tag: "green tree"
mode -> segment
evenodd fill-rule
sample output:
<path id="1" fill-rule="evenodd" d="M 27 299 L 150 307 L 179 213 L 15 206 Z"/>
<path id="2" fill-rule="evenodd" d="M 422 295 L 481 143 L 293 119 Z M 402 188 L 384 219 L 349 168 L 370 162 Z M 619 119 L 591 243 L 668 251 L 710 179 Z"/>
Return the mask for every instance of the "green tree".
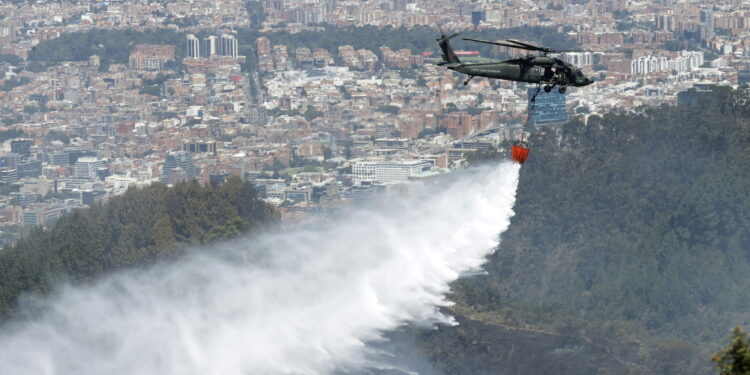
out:
<path id="1" fill-rule="evenodd" d="M 0 54 L 0 63 L 7 63 L 15 66 L 20 65 L 23 61 L 23 59 L 16 55 L 10 54 Z"/>
<path id="2" fill-rule="evenodd" d="M 10 129 L 12 130 L 4 131 L 0 131 L 0 142 L 3 142 L 7 140 L 15 138 L 23 137 L 26 135 L 21 130 L 15 129 Z"/>
<path id="3" fill-rule="evenodd" d="M 64 216 L 48 229 L 36 228 L 13 247 L 5 247 L 0 253 L 0 318 L 13 314 L 18 296 L 24 293 L 44 295 L 62 280 L 77 282 L 88 282 L 114 270 L 150 264 L 179 255 L 190 245 L 227 239 L 273 223 L 278 219 L 278 214 L 273 207 L 261 201 L 252 185 L 232 176 L 223 184 L 202 186 L 194 180 L 178 184 L 170 188 L 163 184 L 157 183 L 141 189 L 131 188 L 122 195 L 110 198 L 106 203 L 99 203 Z"/>
<path id="4" fill-rule="evenodd" d="M 15 77 L 4 81 L 2 85 L 0 85 L 0 90 L 5 91 L 9 91 L 16 87 L 24 85 L 30 82 L 30 79 L 26 77 L 16 78 Z"/>
<path id="5" fill-rule="evenodd" d="M 729 345 L 712 357 L 712 361 L 717 365 L 720 374 L 725 375 L 750 375 L 750 343 L 747 336 L 740 327 L 735 327 L 733 331 L 733 336 Z"/>
<path id="6" fill-rule="evenodd" d="M 498 249 L 488 260 L 486 277 L 458 281 L 461 301 L 509 319 L 524 316 L 524 324 L 547 325 L 565 318 L 584 320 L 587 338 L 600 335 L 595 328 L 609 323 L 623 328 L 614 331 L 615 342 L 637 342 L 649 348 L 636 357 L 656 373 L 702 374 L 710 370 L 707 363 L 689 359 L 709 354 L 690 355 L 721 342 L 721 328 L 736 323 L 733 318 L 750 308 L 750 279 L 736 276 L 750 274 L 747 246 L 750 240 L 750 162 L 749 90 L 714 87 L 710 93 L 688 92 L 681 94 L 682 105 L 641 109 L 639 114 L 609 114 L 589 117 L 586 123 L 575 120 L 556 128 L 548 127 L 531 137 L 532 153 L 521 171 L 512 222 Z"/>
<path id="7" fill-rule="evenodd" d="M 315 110 L 314 108 L 310 107 L 308 107 L 303 116 L 307 121 L 310 121 L 316 118 L 323 116 L 325 114 L 321 111 Z"/>

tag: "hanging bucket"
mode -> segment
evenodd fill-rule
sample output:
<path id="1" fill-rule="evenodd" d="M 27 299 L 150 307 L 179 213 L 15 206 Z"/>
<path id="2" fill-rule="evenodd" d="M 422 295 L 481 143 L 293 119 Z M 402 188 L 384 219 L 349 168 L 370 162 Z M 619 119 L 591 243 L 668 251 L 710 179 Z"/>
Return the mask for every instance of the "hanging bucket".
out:
<path id="1" fill-rule="evenodd" d="M 520 164 L 524 163 L 528 156 L 530 151 L 528 143 L 523 141 L 515 141 L 512 146 L 511 153 L 512 159 Z"/>

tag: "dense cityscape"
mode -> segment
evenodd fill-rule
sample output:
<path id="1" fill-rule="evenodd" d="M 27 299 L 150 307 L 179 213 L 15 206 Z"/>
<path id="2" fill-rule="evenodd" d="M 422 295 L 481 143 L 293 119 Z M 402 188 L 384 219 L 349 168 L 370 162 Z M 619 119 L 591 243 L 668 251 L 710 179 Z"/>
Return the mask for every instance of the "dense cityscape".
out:
<path id="1" fill-rule="evenodd" d="M 463 165 L 472 155 L 497 148 L 517 136 L 526 118 L 533 86 L 478 78 L 462 86 L 463 77 L 434 64 L 440 56 L 437 45 L 421 50 L 383 46 L 369 50 L 344 43 L 328 49 L 294 46 L 275 40 L 274 36 L 365 27 L 416 29 L 426 27 L 463 32 L 467 35 L 487 30 L 524 27 L 544 29 L 566 37 L 588 52 L 566 52 L 560 56 L 598 81 L 589 87 L 542 94 L 530 119 L 536 130 L 555 129 L 554 125 L 576 118 L 585 122 L 592 116 L 675 103 L 692 90 L 710 90 L 713 85 L 735 86 L 750 83 L 750 4 L 745 1 L 510 0 L 497 2 L 388 0 L 346 1 L 266 1 L 246 3 L 238 0 L 152 1 L 3 1 L 0 8 L 0 111 L 3 146 L 0 173 L 0 239 L 10 244 L 32 226 L 49 226 L 66 213 L 123 192 L 129 187 L 197 179 L 201 184 L 217 183 L 234 174 L 254 183 L 266 200 L 278 206 L 286 219 L 297 220 L 362 204 L 378 192 L 403 183 L 430 179 Z M 109 46 L 93 46 L 96 53 L 70 60 L 40 61 L 38 56 L 48 44 L 66 36 L 108 32 L 145 32 L 157 30 L 173 33 L 172 43 L 128 43 L 126 61 L 111 63 Z M 527 52 L 497 47 L 488 52 L 455 38 L 461 59 L 482 61 L 499 56 L 517 56 Z M 242 30 L 251 30 L 259 37 L 247 41 Z"/>

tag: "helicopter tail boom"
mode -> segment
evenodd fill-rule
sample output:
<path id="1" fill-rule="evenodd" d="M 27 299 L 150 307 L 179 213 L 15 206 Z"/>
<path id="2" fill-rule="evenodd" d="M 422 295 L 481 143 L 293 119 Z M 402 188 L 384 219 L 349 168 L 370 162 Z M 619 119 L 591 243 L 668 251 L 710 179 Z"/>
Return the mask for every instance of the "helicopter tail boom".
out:
<path id="1" fill-rule="evenodd" d="M 458 33 L 448 36 L 443 34 L 437 41 L 442 51 L 442 55 L 443 61 L 438 65 L 455 64 L 461 64 L 461 62 L 453 50 L 450 44 L 449 40 L 454 37 L 458 35 Z"/>

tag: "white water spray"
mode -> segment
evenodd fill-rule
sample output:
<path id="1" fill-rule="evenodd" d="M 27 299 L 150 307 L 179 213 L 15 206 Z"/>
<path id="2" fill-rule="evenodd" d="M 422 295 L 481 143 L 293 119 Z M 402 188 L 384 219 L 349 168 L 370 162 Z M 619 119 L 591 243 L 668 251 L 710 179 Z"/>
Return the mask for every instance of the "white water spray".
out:
<path id="1" fill-rule="evenodd" d="M 339 368 L 355 368 L 367 363 L 366 343 L 380 339 L 382 333 L 407 323 L 428 324 L 452 321 L 438 312 L 437 307 L 447 305 L 448 284 L 466 273 L 478 271 L 485 258 L 496 246 L 500 233 L 508 227 L 516 192 L 519 166 L 505 162 L 499 166 L 478 168 L 463 172 L 439 185 L 423 189 L 421 197 L 393 198 L 398 203 L 348 216 L 317 230 L 304 230 L 229 243 L 177 262 L 143 271 L 124 272 L 87 287 L 68 287 L 49 303 L 49 311 L 36 321 L 0 328 L 0 374 L 109 374 L 197 374 L 206 375 L 325 374 Z"/>

